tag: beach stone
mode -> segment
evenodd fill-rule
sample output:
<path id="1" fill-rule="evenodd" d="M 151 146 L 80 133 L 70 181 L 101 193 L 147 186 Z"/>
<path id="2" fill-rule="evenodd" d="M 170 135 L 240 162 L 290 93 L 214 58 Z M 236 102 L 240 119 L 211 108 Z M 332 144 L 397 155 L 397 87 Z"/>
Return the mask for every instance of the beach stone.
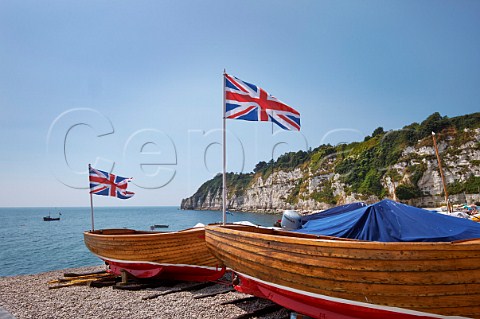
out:
<path id="1" fill-rule="evenodd" d="M 201 318 L 209 319 L 224 318 L 233 318 L 244 314 L 263 302 L 261 300 L 251 305 L 222 305 L 221 303 L 249 296 L 235 291 L 205 298 L 195 299 L 196 295 L 208 294 L 226 288 L 215 285 L 197 291 L 186 291 L 174 293 L 147 300 L 141 299 L 154 293 L 171 289 L 171 287 L 161 287 L 154 289 L 133 291 L 112 289 L 112 287 L 92 288 L 85 286 L 73 286 L 56 289 L 48 289 L 48 282 L 55 279 L 63 278 L 65 272 L 85 273 L 104 270 L 104 266 L 97 266 L 55 271 L 37 274 L 8 277 L 0 277 L 0 319 L 14 319 L 91 318 L 114 319 L 122 318 L 139 319 L 160 318 L 164 319 Z M 279 312 L 256 318 L 270 319 L 288 316 L 288 312 L 285 308 Z M 175 287 L 188 286 L 192 283 L 182 283 Z"/>

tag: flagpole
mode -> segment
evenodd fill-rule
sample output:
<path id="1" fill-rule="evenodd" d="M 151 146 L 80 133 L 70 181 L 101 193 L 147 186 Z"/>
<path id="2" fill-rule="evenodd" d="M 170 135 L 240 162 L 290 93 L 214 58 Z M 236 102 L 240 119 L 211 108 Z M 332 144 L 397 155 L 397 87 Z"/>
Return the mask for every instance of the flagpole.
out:
<path id="1" fill-rule="evenodd" d="M 94 229 L 94 219 L 93 202 L 93 197 L 91 191 L 89 186 L 89 188 L 91 209 L 91 216 L 92 230 L 91 230 L 93 233 Z M 88 167 L 89 165 L 89 175 L 90 177 L 91 166 L 89 163 Z"/>
<path id="2" fill-rule="evenodd" d="M 273 209 L 273 187 L 274 177 L 273 162 L 274 152 L 274 148 L 272 148 L 271 157 L 271 162 L 272 166 L 271 171 L 271 182 L 270 201 L 270 208 Z M 273 124 L 274 124 L 272 120 L 271 123 L 271 138 L 273 138 L 274 131 Z"/>
<path id="3" fill-rule="evenodd" d="M 223 81 L 223 107 L 222 105 L 223 113 L 223 140 L 222 144 L 223 148 L 223 177 L 222 181 L 223 189 L 222 203 L 223 221 L 223 225 L 227 224 L 226 223 L 226 199 L 227 195 L 226 174 L 226 112 L 225 89 L 226 85 L 225 80 L 226 82 L 225 76 L 226 72 L 224 68 Z"/>

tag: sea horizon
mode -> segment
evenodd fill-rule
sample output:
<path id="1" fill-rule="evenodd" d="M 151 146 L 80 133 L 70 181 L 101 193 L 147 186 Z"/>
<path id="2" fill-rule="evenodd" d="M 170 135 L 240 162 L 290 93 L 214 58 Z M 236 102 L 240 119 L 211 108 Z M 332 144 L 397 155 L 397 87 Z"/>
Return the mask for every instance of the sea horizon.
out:
<path id="1" fill-rule="evenodd" d="M 92 230 L 90 207 L 63 207 L 59 216 L 57 210 L 49 207 L 0 207 L 0 276 L 10 276 L 41 273 L 47 271 L 78 267 L 99 265 L 104 263 L 86 248 L 83 241 L 83 232 Z M 115 228 L 127 228 L 141 230 L 150 230 L 150 226 L 157 224 L 166 224 L 170 226 L 164 231 L 176 231 L 192 227 L 198 223 L 208 224 L 222 221 L 222 211 L 204 211 L 182 210 L 177 206 L 152 206 L 116 207 L 94 207 L 94 229 Z M 247 220 L 255 224 L 266 226 L 271 226 L 281 216 L 276 214 L 262 214 L 250 212 L 235 212 L 226 216 L 228 222 Z M 56 221 L 44 221 L 43 217 L 49 214 L 53 217 L 61 217 Z"/>
<path id="2" fill-rule="evenodd" d="M 139 205 L 131 206 L 127 205 L 111 206 L 110 205 L 106 206 L 95 205 L 94 208 L 119 208 L 123 207 L 130 208 L 154 207 L 176 207 L 180 208 L 180 205 Z M 0 209 L 5 208 L 55 208 L 53 209 L 62 208 L 86 208 L 90 209 L 90 205 L 85 205 L 87 206 L 0 206 Z"/>

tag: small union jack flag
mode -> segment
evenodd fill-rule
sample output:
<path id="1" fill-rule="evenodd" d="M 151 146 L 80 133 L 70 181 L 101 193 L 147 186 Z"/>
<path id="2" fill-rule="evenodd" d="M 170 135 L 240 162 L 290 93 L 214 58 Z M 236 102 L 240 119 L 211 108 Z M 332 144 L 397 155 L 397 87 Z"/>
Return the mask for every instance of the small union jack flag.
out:
<path id="1" fill-rule="evenodd" d="M 228 119 L 238 119 L 252 121 L 269 121 L 273 122 L 285 130 L 300 130 L 300 113 L 294 109 L 277 99 L 258 86 L 245 82 L 231 75 L 225 74 L 225 117 Z"/>
<path id="2" fill-rule="evenodd" d="M 122 199 L 127 199 L 133 196 L 135 193 L 127 191 L 128 182 L 132 179 L 119 176 L 89 167 L 90 194 L 93 194 L 107 196 L 111 196 L 116 197 Z"/>

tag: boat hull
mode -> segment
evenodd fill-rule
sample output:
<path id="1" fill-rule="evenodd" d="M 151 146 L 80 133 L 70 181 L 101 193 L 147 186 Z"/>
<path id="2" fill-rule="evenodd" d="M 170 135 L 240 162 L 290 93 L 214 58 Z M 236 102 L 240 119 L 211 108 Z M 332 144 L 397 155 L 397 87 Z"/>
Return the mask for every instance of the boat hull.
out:
<path id="1" fill-rule="evenodd" d="M 360 241 L 301 234 L 255 227 L 206 226 L 206 241 L 213 254 L 239 275 L 235 287 L 239 291 L 269 299 L 297 312 L 316 318 L 480 318 L 480 240 L 467 241 L 455 243 L 387 243 Z"/>
<path id="2" fill-rule="evenodd" d="M 223 264 L 210 253 L 205 244 L 205 233 L 204 228 L 194 228 L 176 232 L 154 232 L 138 231 L 127 229 L 107 229 L 90 232 L 84 232 L 84 242 L 89 250 L 103 260 L 109 265 L 109 271 L 114 274 L 119 275 L 124 271 L 138 278 L 161 278 L 175 280 L 200 281 L 212 281 L 222 277 L 225 271 Z"/>
<path id="3" fill-rule="evenodd" d="M 47 217 L 43 217 L 43 220 L 46 221 L 58 221 L 60 220 L 59 216 L 58 218 Z"/>
<path id="4" fill-rule="evenodd" d="M 265 282 L 243 274 L 236 273 L 238 283 L 234 285 L 235 289 L 240 292 L 253 295 L 261 298 L 268 299 L 280 305 L 313 318 L 319 318 L 324 319 L 328 318 L 341 319 L 412 319 L 443 318 L 468 318 L 466 317 L 449 317 L 393 307 L 373 305 L 367 303 L 353 302 L 350 300 L 338 298 L 332 298 L 328 296 L 316 294 L 310 294 L 304 291 L 274 284 L 270 282 Z"/>

